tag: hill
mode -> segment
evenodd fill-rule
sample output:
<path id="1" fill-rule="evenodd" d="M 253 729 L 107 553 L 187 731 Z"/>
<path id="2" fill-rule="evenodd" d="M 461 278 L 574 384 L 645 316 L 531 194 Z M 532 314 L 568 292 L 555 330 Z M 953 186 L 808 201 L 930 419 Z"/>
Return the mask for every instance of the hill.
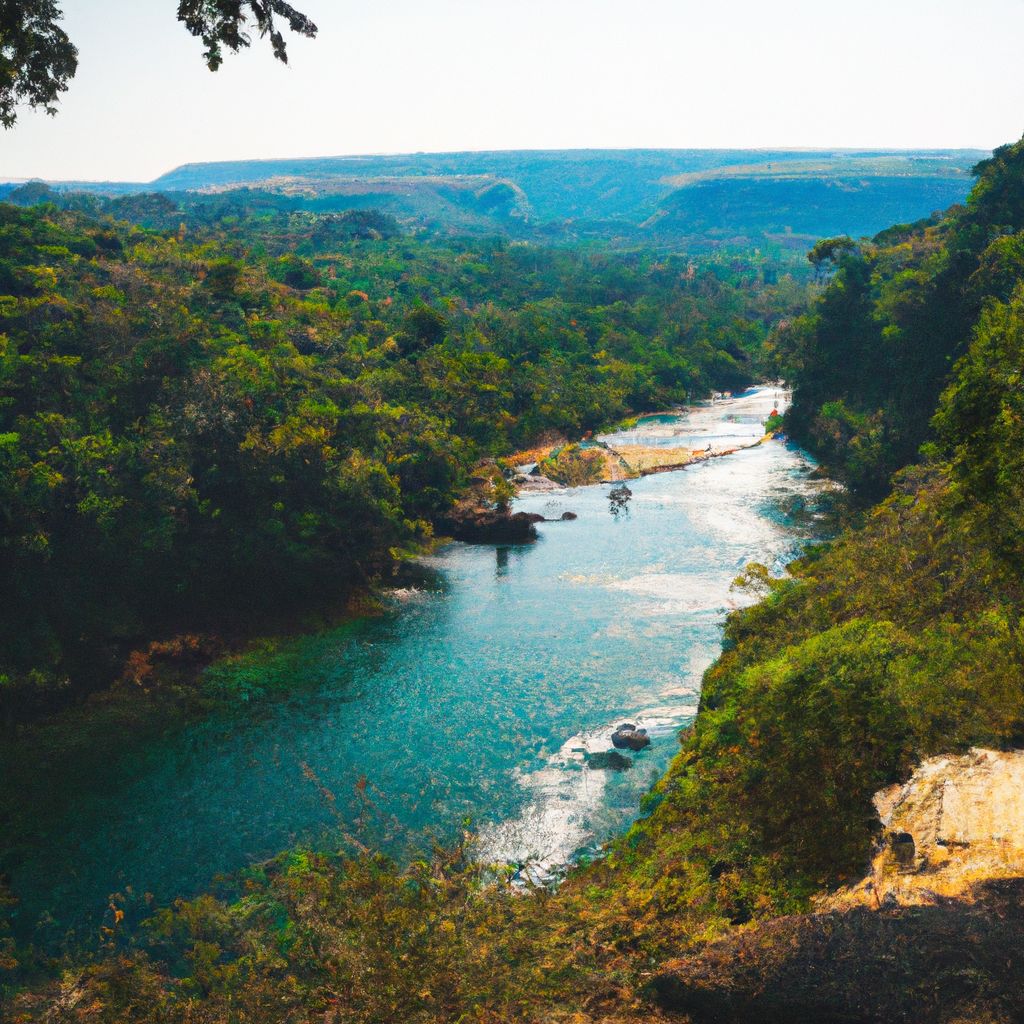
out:
<path id="1" fill-rule="evenodd" d="M 837 233 L 869 238 L 889 224 L 943 210 L 966 198 L 967 174 L 925 174 L 837 173 L 830 167 L 818 165 L 794 174 L 759 173 L 737 174 L 734 169 L 696 177 L 661 201 L 659 209 L 648 225 L 657 231 L 717 238 L 779 236 L 806 249 L 815 239 Z"/>
<path id="2" fill-rule="evenodd" d="M 633 245 L 685 243 L 694 247 L 772 242 L 771 235 L 873 234 L 895 221 L 915 220 L 964 199 L 970 184 L 970 168 L 987 154 L 965 150 L 907 152 L 861 151 L 671 150 L 581 150 L 577 151 L 524 151 L 260 160 L 191 164 L 176 168 L 146 185 L 51 183 L 58 192 L 86 191 L 100 195 L 218 193 L 246 189 L 305 199 L 307 205 L 335 208 L 373 206 L 414 223 L 440 229 L 529 234 L 548 240 L 613 239 Z"/>

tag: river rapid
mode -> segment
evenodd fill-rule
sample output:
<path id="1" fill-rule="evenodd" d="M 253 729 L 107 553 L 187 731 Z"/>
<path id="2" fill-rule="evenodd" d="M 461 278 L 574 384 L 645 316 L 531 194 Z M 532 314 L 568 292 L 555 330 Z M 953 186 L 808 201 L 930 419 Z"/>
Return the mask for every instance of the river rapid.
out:
<path id="1" fill-rule="evenodd" d="M 473 830 L 479 859 L 527 865 L 526 873 L 537 878 L 624 828 L 638 813 L 641 799 L 678 749 L 677 733 L 695 716 L 702 673 L 720 651 L 724 616 L 745 600 L 730 584 L 747 563 L 758 560 L 778 571 L 823 529 L 818 503 L 825 486 L 811 478 L 813 463 L 793 445 L 771 441 L 723 457 L 627 483 L 632 495 L 612 501 L 607 484 L 524 496 L 516 507 L 553 518 L 572 510 L 577 521 L 540 524 L 537 543 L 515 547 L 448 544 L 424 561 L 415 583 L 394 592 L 388 613 L 297 640 L 250 671 L 288 679 L 284 695 L 252 702 L 137 740 L 127 733 L 86 769 L 74 762 L 49 768 L 45 791 L 2 794 L 6 812 L 0 866 L 15 896 L 17 931 L 49 945 L 90 940 L 116 891 L 128 906 L 198 893 L 216 877 L 300 843 L 337 845 L 339 830 L 402 858 Z M 649 417 L 613 442 L 718 449 L 754 443 L 780 391 L 760 388 L 678 414 Z M 609 751 L 612 730 L 626 720 L 647 729 L 653 742 L 620 771 L 588 767 L 588 754 Z"/>

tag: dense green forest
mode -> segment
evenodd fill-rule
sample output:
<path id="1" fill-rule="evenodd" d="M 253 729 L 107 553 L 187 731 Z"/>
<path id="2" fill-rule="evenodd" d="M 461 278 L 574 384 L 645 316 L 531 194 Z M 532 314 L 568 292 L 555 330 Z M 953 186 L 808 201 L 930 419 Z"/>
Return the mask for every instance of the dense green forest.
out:
<path id="1" fill-rule="evenodd" d="M 728 619 L 724 654 L 705 676 L 700 713 L 670 771 L 648 799 L 644 818 L 597 863 L 580 868 L 558 891 L 519 896 L 487 881 L 460 849 L 402 869 L 368 852 L 337 856 L 296 850 L 241 877 L 232 890 L 177 903 L 134 932 L 124 932 L 116 905 L 95 960 L 14 1000 L 14 1020 L 257 1021 L 587 1021 L 680 1019 L 708 1020 L 880 1019 L 842 1012 L 870 995 L 920 1021 L 1013 1021 L 1022 1012 L 1011 946 L 1000 948 L 1002 969 L 982 971 L 975 938 L 913 932 L 913 951 L 954 943 L 951 962 L 932 959 L 923 975 L 901 974 L 901 947 L 869 978 L 833 943 L 825 960 L 804 961 L 799 926 L 814 894 L 861 875 L 876 831 L 871 794 L 906 775 L 920 757 L 979 744 L 1010 748 L 1024 741 L 1024 455 L 1024 247 L 1024 148 L 1004 147 L 982 164 L 967 206 L 925 223 L 894 228 L 869 242 L 830 238 L 811 253 L 826 288 L 807 314 L 775 332 L 765 361 L 788 371 L 796 389 L 788 429 L 818 451 L 865 507 L 859 523 L 795 563 L 782 580 L 753 565 L 740 581 L 762 600 Z M 756 937 L 765 935 L 772 961 L 795 964 L 831 1002 L 806 1003 L 758 975 L 756 991 L 701 958 L 708 939 L 740 935 L 729 970 L 757 959 Z M 386 365 L 394 383 L 434 352 L 467 352 L 449 338 L 402 355 L 412 316 L 426 309 L 463 324 L 435 295 L 395 313 L 395 354 Z M 480 436 L 449 414 L 475 456 L 549 426 L 511 405 L 505 434 Z M 59 246 L 72 252 L 68 233 L 129 239 L 52 212 L 7 214 L 26 231 L 63 232 Z M 308 303 L 247 264 L 233 287 L 264 290 L 299 309 Z M 570 366 L 591 369 L 597 341 L 582 331 Z M 915 917 L 896 910 L 877 915 L 906 943 Z M 181 246 L 159 235 L 142 234 L 132 252 Z M 586 426 L 590 381 L 583 378 L 574 426 Z M 667 988 L 660 983 L 667 959 L 690 953 Z M 287 438 L 306 436 L 310 418 L 292 412 Z M 710 383 L 720 348 L 693 366 Z M 714 289 L 734 302 L 751 302 L 715 276 Z M 506 347 L 507 378 L 516 382 L 520 365 Z M 218 358 L 237 366 L 237 340 Z M 1012 905 L 995 915 L 1003 923 L 1020 919 Z M 376 448 L 362 455 L 394 470 Z M 944 908 L 967 921 L 968 904 Z M 662 271 L 646 266 L 640 279 L 655 281 Z M 547 256 L 547 274 L 568 257 Z"/>
<path id="2" fill-rule="evenodd" d="M 965 205 L 944 216 L 890 228 L 870 241 L 836 237 L 819 243 L 810 255 L 820 277 L 830 280 L 830 286 L 808 315 L 798 319 L 776 338 L 781 360 L 798 386 L 788 424 L 793 433 L 809 443 L 830 471 L 849 481 L 862 499 L 877 499 L 887 492 L 892 472 L 917 459 L 919 446 L 929 437 L 931 418 L 957 359 L 965 354 L 984 308 L 1011 301 L 1020 276 L 1024 207 L 1019 146 L 1004 147 L 978 166 L 979 180 Z"/>
<path id="3" fill-rule="evenodd" d="M 766 287 L 763 261 L 722 261 L 694 267 L 687 259 L 578 253 L 493 240 L 445 244 L 405 236 L 392 217 L 363 211 L 327 215 L 260 207 L 258 195 L 252 205 L 233 202 L 185 211 L 152 197 L 117 199 L 115 212 L 152 228 L 48 206 L 0 206 L 0 503 L 3 521 L 0 587 L 8 599 L 1 626 L 0 704 L 9 719 L 44 697 L 86 691 L 111 680 L 130 646 L 194 628 L 229 628 L 307 604 L 339 600 L 426 542 L 480 458 L 504 455 L 548 432 L 572 437 L 632 413 L 750 382 L 759 372 L 759 349 L 772 326 L 801 308 L 805 288 L 786 277 Z"/>

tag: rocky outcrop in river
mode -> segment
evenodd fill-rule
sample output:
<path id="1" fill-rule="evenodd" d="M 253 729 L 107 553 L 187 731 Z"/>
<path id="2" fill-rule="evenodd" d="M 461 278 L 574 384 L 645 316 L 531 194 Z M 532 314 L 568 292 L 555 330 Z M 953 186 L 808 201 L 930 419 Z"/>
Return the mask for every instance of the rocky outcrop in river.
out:
<path id="1" fill-rule="evenodd" d="M 537 539 L 536 523 L 544 521 L 544 516 L 522 512 L 512 513 L 506 510 L 469 505 L 455 506 L 440 525 L 441 530 L 455 539 L 471 543 L 526 543 Z"/>
<path id="2" fill-rule="evenodd" d="M 639 751 L 650 745 L 651 741 L 646 729 L 639 729 L 631 723 L 623 723 L 612 733 L 611 742 L 616 749 L 629 749 L 635 751 Z"/>

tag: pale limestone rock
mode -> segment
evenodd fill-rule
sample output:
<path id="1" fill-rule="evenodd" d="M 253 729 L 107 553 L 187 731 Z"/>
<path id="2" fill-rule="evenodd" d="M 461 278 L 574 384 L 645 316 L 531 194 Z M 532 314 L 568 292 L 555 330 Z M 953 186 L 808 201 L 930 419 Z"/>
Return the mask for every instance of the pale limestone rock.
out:
<path id="1" fill-rule="evenodd" d="M 821 900 L 820 910 L 840 909 L 854 905 L 926 904 L 939 896 L 959 896 L 980 880 L 1024 876 L 1024 751 L 1001 752 L 974 747 L 968 754 L 939 756 L 924 760 L 905 784 L 893 786 L 877 793 L 874 800 L 884 831 L 869 872 L 861 882 Z"/>

